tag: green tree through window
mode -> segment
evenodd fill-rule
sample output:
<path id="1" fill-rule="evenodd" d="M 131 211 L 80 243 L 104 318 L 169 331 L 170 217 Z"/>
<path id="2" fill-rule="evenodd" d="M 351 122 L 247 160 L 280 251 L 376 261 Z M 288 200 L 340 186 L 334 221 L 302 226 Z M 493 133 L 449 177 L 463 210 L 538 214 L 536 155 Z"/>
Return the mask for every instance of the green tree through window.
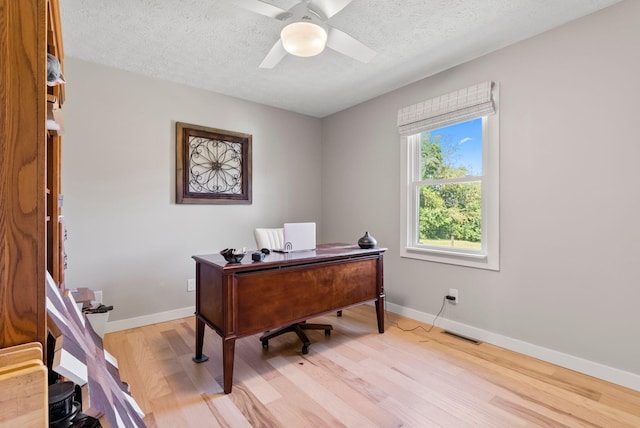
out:
<path id="1" fill-rule="evenodd" d="M 481 151 L 470 150 L 462 147 L 465 138 L 460 138 L 460 126 L 469 127 L 477 127 L 476 134 L 481 135 L 482 120 L 479 119 L 434 130 L 421 134 L 420 146 L 422 183 L 419 187 L 419 239 L 421 244 L 440 246 L 452 246 L 473 249 L 481 249 L 482 202 L 481 177 Z"/>

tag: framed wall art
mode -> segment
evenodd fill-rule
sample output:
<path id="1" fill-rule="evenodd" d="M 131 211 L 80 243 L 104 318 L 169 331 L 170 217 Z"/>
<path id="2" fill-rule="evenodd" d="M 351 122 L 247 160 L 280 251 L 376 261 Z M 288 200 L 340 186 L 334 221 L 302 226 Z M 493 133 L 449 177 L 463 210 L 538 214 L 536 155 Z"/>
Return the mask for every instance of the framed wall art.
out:
<path id="1" fill-rule="evenodd" d="M 177 122 L 176 127 L 176 204 L 252 204 L 251 185 L 251 155 L 252 135 L 248 134 Z"/>

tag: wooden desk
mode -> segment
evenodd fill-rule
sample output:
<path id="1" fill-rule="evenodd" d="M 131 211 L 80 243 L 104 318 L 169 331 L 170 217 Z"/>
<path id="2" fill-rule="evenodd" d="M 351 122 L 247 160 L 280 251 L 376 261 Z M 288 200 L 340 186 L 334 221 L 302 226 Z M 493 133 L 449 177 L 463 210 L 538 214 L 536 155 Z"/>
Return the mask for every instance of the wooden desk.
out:
<path id="1" fill-rule="evenodd" d="M 196 343 L 195 362 L 207 361 L 208 357 L 202 353 L 205 323 L 222 337 L 224 393 L 231 393 L 235 344 L 235 339 L 260 333 L 370 301 L 375 301 L 377 317 L 378 331 L 384 333 L 383 253 L 387 248 L 361 249 L 357 245 L 338 244 L 319 245 L 317 250 L 285 254 L 272 252 L 261 262 L 253 262 L 248 253 L 240 264 L 228 264 L 220 254 L 193 256 L 196 262 Z"/>

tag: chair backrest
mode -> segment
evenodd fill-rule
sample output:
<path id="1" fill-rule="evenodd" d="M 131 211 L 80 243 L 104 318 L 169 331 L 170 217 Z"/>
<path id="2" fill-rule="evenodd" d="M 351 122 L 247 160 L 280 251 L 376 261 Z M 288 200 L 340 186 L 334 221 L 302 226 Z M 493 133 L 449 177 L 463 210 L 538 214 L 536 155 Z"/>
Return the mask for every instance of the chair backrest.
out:
<path id="1" fill-rule="evenodd" d="M 266 248 L 270 250 L 277 249 L 282 249 L 284 245 L 284 228 L 255 228 L 254 234 L 258 250 L 259 249 Z"/>

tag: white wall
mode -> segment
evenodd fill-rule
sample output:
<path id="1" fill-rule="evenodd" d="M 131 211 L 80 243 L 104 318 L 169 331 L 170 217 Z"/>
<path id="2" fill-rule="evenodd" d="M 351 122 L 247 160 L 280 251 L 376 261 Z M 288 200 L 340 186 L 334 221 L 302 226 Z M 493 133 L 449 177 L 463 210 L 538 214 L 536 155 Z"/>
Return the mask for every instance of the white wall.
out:
<path id="1" fill-rule="evenodd" d="M 321 121 L 317 119 L 73 59 L 67 58 L 65 66 L 67 101 L 64 105 L 63 171 L 64 213 L 69 236 L 65 246 L 68 254 L 67 287 L 89 287 L 95 290 L 103 290 L 105 303 L 114 305 L 110 321 L 142 316 L 195 306 L 195 294 L 186 292 L 187 279 L 195 277 L 195 264 L 190 256 L 216 252 L 227 247 L 255 249 L 253 234 L 254 227 L 276 227 L 287 221 L 320 221 L 321 205 Z M 253 134 L 253 205 L 176 205 L 175 200 L 175 121 Z"/>
<path id="2" fill-rule="evenodd" d="M 639 32 L 640 1 L 626 1 L 580 20 L 418 82 L 322 120 L 323 238 L 328 241 L 369 231 L 389 251 L 385 257 L 385 288 L 390 306 L 424 314 L 436 314 L 450 286 L 460 290 L 460 305 L 447 307 L 444 316 L 459 326 L 472 326 L 471 330 L 527 343 L 539 350 L 548 349 L 559 361 L 565 354 L 592 362 L 591 368 L 602 365 L 618 382 L 635 375 L 635 381 L 626 383 L 640 389 L 640 310 L 640 276 L 638 272 L 640 249 L 638 166 L 640 158 L 638 131 L 640 80 Z M 399 258 L 400 140 L 395 125 L 397 110 L 408 105 L 486 80 L 492 80 L 500 84 L 500 197 L 501 271 L 497 272 Z"/>

